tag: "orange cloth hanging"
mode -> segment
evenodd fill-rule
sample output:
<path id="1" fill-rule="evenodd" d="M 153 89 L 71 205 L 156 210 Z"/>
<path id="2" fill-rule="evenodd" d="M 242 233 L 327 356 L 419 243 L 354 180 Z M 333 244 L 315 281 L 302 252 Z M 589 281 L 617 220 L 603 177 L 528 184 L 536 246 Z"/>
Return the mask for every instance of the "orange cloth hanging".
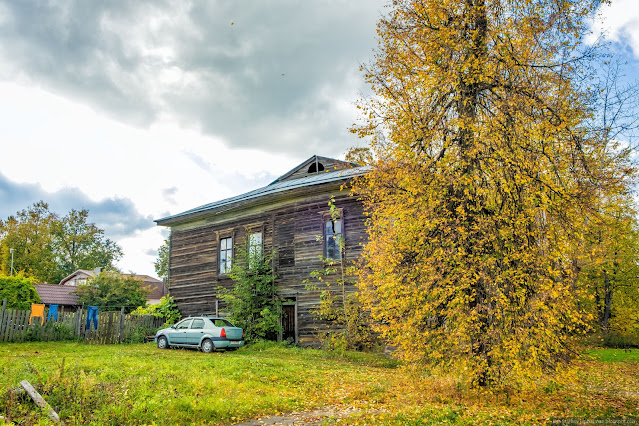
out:
<path id="1" fill-rule="evenodd" d="M 43 304 L 32 304 L 31 310 L 31 314 L 29 320 L 29 324 L 31 324 L 32 318 L 36 317 L 40 317 L 41 319 L 41 325 L 45 324 L 44 323 L 44 313 L 45 305 Z"/>

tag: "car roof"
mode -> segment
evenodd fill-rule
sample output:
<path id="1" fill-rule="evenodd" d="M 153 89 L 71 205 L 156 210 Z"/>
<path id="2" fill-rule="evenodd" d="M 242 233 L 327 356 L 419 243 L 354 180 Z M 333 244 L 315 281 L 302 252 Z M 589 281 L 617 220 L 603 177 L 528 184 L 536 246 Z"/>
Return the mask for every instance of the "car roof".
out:
<path id="1" fill-rule="evenodd" d="M 228 321 L 227 319 L 212 315 L 206 315 L 206 314 L 204 315 L 190 316 L 183 319 L 188 319 L 203 318 L 213 320 L 219 319 Z"/>

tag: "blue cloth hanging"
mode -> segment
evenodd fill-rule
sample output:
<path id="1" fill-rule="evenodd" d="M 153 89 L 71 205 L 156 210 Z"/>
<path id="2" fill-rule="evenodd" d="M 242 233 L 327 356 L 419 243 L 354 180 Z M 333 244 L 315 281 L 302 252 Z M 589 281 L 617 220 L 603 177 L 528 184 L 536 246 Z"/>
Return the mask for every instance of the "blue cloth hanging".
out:
<path id="1" fill-rule="evenodd" d="M 53 316 L 53 319 L 57 321 L 58 319 L 58 305 L 56 304 L 51 304 L 53 305 L 49 305 L 48 317 L 47 320 L 49 321 Z"/>
<path id="2" fill-rule="evenodd" d="M 97 331 L 98 325 L 98 307 L 96 306 L 88 306 L 85 330 L 90 330 L 91 326 L 91 320 L 93 320 L 94 327 Z"/>

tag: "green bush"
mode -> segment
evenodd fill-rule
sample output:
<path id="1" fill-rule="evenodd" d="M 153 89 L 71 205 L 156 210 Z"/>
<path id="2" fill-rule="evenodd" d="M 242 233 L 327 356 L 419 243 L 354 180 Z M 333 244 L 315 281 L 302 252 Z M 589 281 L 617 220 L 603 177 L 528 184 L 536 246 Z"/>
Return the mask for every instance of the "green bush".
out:
<path id="1" fill-rule="evenodd" d="M 26 310 L 30 309 L 32 303 L 39 303 L 41 300 L 34 287 L 32 279 L 20 274 L 16 276 L 8 276 L 0 275 L 0 304 L 5 298 L 7 301 L 7 308 Z"/>
<path id="2" fill-rule="evenodd" d="M 157 318 L 162 318 L 165 320 L 164 327 L 169 326 L 174 324 L 182 318 L 176 304 L 171 296 L 165 296 L 160 299 L 160 303 L 147 306 L 141 306 L 132 312 L 133 315 L 152 315 Z"/>
<path id="3" fill-rule="evenodd" d="M 234 283 L 232 289 L 218 288 L 219 296 L 228 306 L 230 310 L 230 320 L 237 326 L 243 328 L 246 341 L 253 341 L 261 339 L 276 340 L 282 329 L 280 322 L 282 312 L 281 301 L 276 295 L 275 275 L 272 269 L 273 254 L 266 256 L 260 251 L 251 251 L 244 248 L 248 244 L 240 244 L 233 259 L 232 268 L 229 274 Z"/>
<path id="4" fill-rule="evenodd" d="M 603 337 L 603 346 L 609 348 L 625 349 L 628 348 L 639 348 L 639 336 L 624 336 L 612 333 Z"/>

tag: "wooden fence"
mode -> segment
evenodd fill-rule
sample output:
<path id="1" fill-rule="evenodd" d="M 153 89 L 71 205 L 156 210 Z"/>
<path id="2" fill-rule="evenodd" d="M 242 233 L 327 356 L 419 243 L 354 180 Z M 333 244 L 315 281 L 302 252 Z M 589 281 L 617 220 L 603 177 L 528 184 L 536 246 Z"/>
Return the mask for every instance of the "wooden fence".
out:
<path id="1" fill-rule="evenodd" d="M 45 309 L 44 322 L 38 317 L 34 317 L 29 325 L 31 310 L 6 309 L 6 300 L 4 300 L 0 312 L 0 342 L 48 341 L 59 340 L 76 340 L 91 344 L 106 344 L 123 343 L 133 338 L 140 339 L 145 331 L 159 328 L 165 321 L 161 318 L 156 318 L 150 315 L 141 316 L 124 314 L 124 312 L 99 312 L 98 317 L 98 326 L 96 330 L 92 323 L 85 330 L 87 313 L 86 309 L 79 308 L 74 312 L 59 312 L 57 320 L 47 320 L 48 313 Z"/>

